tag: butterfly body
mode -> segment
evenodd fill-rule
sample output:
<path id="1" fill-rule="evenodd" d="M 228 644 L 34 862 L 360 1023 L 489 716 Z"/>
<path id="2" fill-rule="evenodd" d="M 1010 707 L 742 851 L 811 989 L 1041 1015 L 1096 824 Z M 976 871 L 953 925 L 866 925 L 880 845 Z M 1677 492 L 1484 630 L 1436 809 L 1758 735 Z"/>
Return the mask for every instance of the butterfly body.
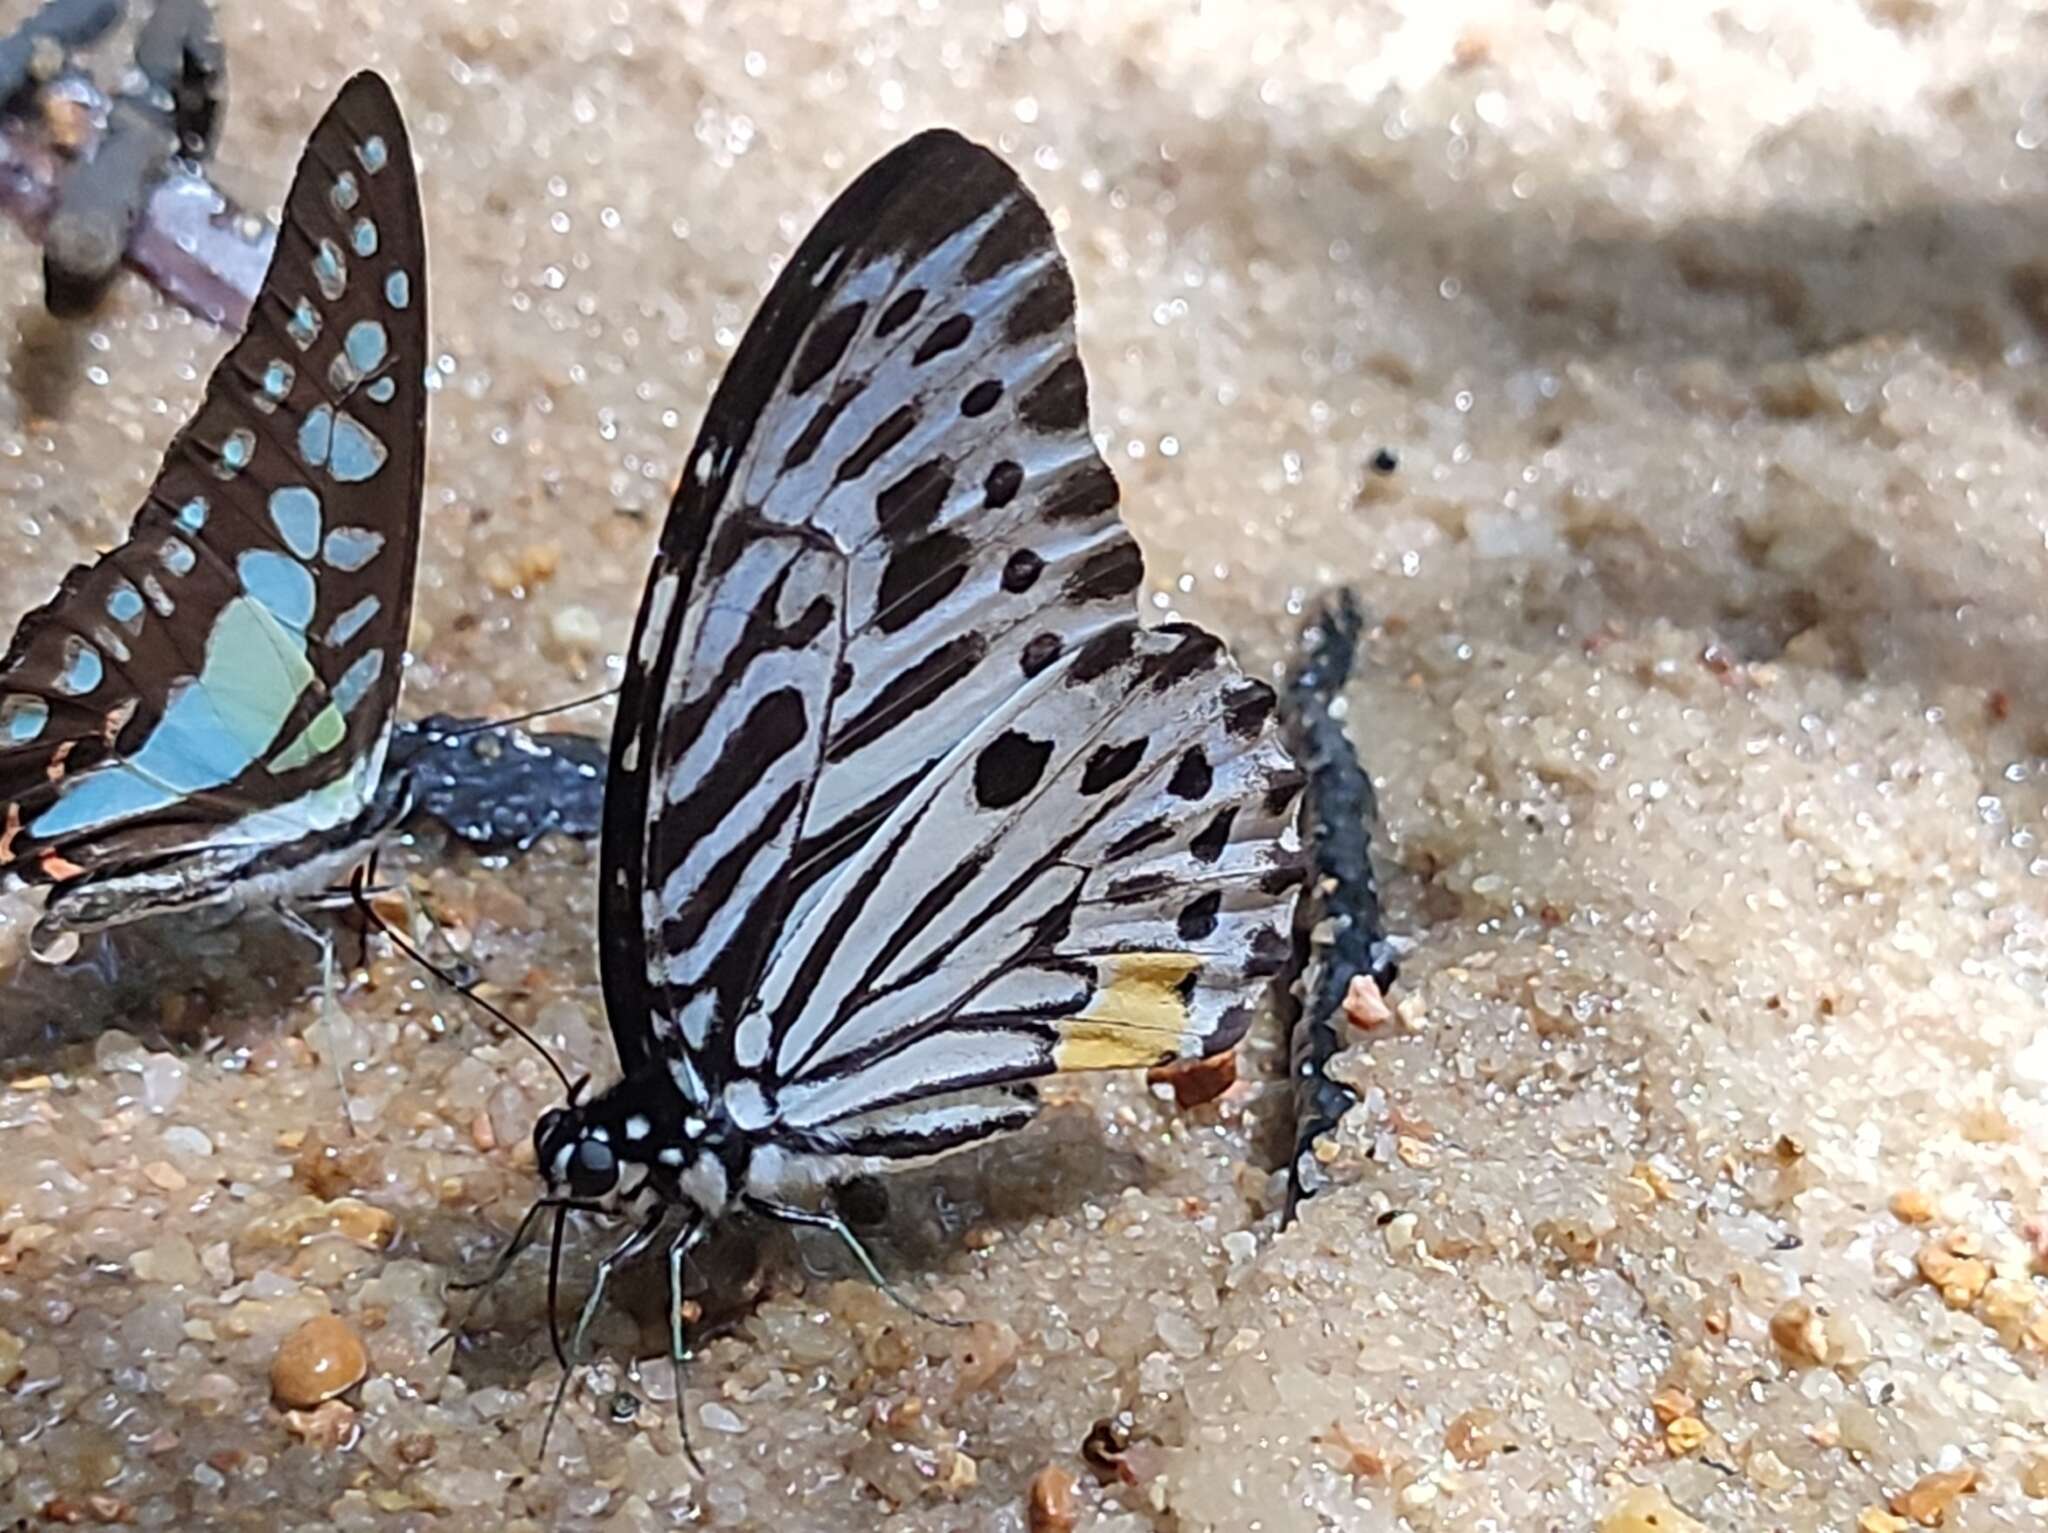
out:
<path id="1" fill-rule="evenodd" d="M 426 335 L 423 226 L 408 140 L 387 86 L 362 74 L 346 84 L 311 136 L 288 195 L 274 256 L 244 333 L 216 368 L 200 408 L 174 441 L 124 543 L 67 575 L 54 599 L 23 618 L 0 666 L 0 887 L 51 886 L 36 945 L 56 949 L 71 935 L 176 909 L 270 904 L 312 887 L 373 842 L 404 810 L 406 783 L 384 771 L 411 607 L 424 467 Z"/>

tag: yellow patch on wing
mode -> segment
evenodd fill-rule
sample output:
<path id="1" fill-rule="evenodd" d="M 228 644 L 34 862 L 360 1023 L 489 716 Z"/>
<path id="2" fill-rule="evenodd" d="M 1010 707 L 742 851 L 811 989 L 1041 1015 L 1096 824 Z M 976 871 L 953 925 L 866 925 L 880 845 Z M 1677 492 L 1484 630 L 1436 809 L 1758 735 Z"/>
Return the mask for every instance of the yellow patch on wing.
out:
<path id="1" fill-rule="evenodd" d="M 1085 1013 L 1058 1023 L 1061 1038 L 1054 1051 L 1055 1069 L 1066 1071 L 1148 1067 L 1181 1057 L 1188 1043 L 1191 1018 L 1183 987 L 1203 962 L 1195 955 L 1162 952 L 1121 954 L 1102 961 L 1099 985 Z"/>

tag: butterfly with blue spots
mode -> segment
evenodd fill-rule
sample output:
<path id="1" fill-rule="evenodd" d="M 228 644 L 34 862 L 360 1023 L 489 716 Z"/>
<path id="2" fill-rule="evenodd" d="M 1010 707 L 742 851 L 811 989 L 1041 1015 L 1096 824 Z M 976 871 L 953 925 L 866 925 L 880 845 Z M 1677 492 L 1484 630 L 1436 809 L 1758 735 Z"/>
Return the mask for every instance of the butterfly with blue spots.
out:
<path id="1" fill-rule="evenodd" d="M 289 193 L 274 255 L 246 331 L 215 370 L 200 409 L 174 441 L 124 544 L 67 575 L 53 601 L 24 617 L 0 666 L 0 885 L 49 885 L 52 891 L 35 934 L 38 951 L 61 952 L 73 935 L 172 909 L 274 902 L 327 882 L 360 856 L 404 809 L 403 775 L 385 770 L 413 593 L 425 449 L 426 351 L 423 224 L 409 140 L 389 87 L 367 72 L 349 81 L 312 133 Z"/>

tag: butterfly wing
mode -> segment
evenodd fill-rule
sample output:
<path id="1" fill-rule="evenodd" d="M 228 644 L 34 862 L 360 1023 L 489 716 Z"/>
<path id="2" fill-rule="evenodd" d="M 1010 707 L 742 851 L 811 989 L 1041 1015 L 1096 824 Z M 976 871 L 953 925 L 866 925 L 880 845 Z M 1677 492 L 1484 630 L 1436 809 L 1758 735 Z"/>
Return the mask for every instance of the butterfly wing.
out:
<path id="1" fill-rule="evenodd" d="M 375 792 L 396 698 L 411 607 L 426 436 L 424 234 L 409 140 L 387 85 L 368 73 L 350 80 L 314 130 L 289 191 L 275 253 L 245 332 L 214 371 L 200 409 L 174 441 L 124 544 L 67 575 L 54 599 L 22 620 L 0 669 L 0 872 L 19 882 L 64 882 L 207 845 L 276 845 L 353 820 Z"/>
<path id="2" fill-rule="evenodd" d="M 1142 559 L 1116 516 L 1116 484 L 1089 437 L 1071 283 L 1043 212 L 1000 159 L 946 131 L 915 137 L 869 169 L 829 208 L 776 282 L 715 395 L 665 526 L 629 651 L 607 791 L 601 914 L 606 1000 L 624 1066 L 636 1070 L 658 1045 L 710 1079 L 731 1073 L 728 1034 L 761 977 L 772 947 L 939 758 L 1032 676 L 1130 612 Z"/>
<path id="3" fill-rule="evenodd" d="M 772 1136 L 789 1149 L 820 1154 L 932 1154 L 1005 1126 L 1020 1107 L 1000 1086 L 1070 1069 L 1148 1067 L 1233 1046 L 1249 1025 L 1261 984 L 1288 962 L 1291 909 L 1305 873 L 1294 815 L 1303 778 L 1276 737 L 1272 689 L 1240 674 L 1210 634 L 1180 625 L 1147 632 L 1129 621 L 1102 632 L 1019 691 L 961 740 L 870 838 L 776 956 L 753 1008 L 733 1032 L 736 1062 L 774 1104 Z"/>

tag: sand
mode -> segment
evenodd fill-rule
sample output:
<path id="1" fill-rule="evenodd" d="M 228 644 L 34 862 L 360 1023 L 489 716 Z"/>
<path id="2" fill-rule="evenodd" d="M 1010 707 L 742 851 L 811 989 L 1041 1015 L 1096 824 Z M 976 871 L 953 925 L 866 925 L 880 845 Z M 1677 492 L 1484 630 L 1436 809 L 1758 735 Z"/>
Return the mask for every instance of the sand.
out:
<path id="1" fill-rule="evenodd" d="M 526 1132 L 560 1091 L 538 1061 L 375 947 L 345 994 L 339 1040 L 358 1126 L 346 1134 L 306 953 L 270 929 L 125 934 L 62 975 L 16 967 L 29 907 L 8 904 L 1 955 L 0 1511 L 176 1528 L 999 1529 L 1062 1526 L 1109 1532 L 2029 1528 L 2048 1516 L 2048 1279 L 2042 1278 L 2048 941 L 2041 882 L 2048 561 L 2048 233 L 2043 14 L 1993 3 L 1118 5 L 291 4 L 226 17 L 234 87 L 221 176 L 274 206 L 305 127 L 358 65 L 393 76 L 423 159 L 441 369 L 408 711 L 504 712 L 573 695 L 615 671 L 655 528 L 705 398 L 780 255 L 858 166 L 919 126 L 945 121 L 1002 147 L 1057 215 L 1078 277 L 1097 424 L 1151 565 L 1150 605 L 1215 625 L 1260 669 L 1283 666 L 1302 606 L 1330 581 L 1356 581 L 1376 619 L 1350 715 L 1381 791 L 1390 915 L 1412 942 L 1394 1008 L 1336 1067 L 1366 1098 L 1330 1146 L 1333 1188 L 1278 1230 L 1288 1100 L 1268 1027 L 1222 1102 L 1185 1111 L 1135 1080 L 1078 1085 L 1027 1135 L 892 1185 L 877 1255 L 950 1329 L 895 1308 L 821 1245 L 735 1250 L 714 1270 L 736 1322 L 696 1360 L 687 1401 L 706 1480 L 685 1465 L 647 1291 L 610 1308 L 548 1448 L 544 1262 L 522 1263 L 455 1354 L 428 1350 L 534 1191 Z M 12 371 L 0 403 L 0 612 L 35 605 L 67 566 L 118 535 L 223 340 L 131 281 L 76 335 L 37 318 L 34 252 L 0 242 Z M 489 864 L 423 840 L 393 862 L 501 1000 L 603 1079 L 613 1067 L 593 974 L 592 854 L 569 844 Z M 329 1313 L 365 1342 L 369 1376 L 334 1405 L 291 1419 L 269 1396 L 279 1343 Z"/>

